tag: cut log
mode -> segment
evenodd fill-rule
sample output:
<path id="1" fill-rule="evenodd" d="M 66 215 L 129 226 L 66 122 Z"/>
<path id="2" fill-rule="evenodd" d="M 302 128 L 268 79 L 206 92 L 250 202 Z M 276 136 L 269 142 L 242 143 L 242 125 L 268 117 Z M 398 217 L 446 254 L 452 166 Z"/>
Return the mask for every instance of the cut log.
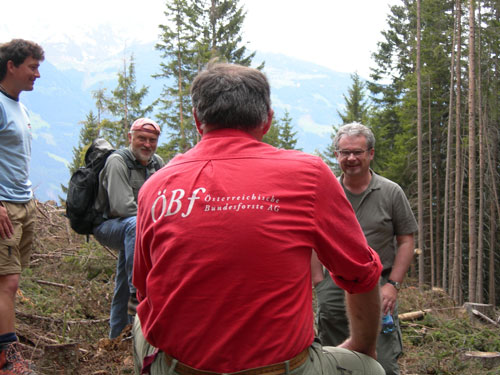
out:
<path id="1" fill-rule="evenodd" d="M 422 310 L 420 311 L 416 311 L 400 314 L 398 315 L 400 321 L 411 321 L 423 318 L 425 316 L 426 312 Z"/>
<path id="2" fill-rule="evenodd" d="M 496 326 L 498 326 L 498 323 L 491 319 L 487 316 L 478 311 L 479 310 L 472 309 L 472 311 L 471 311 L 473 315 L 477 316 L 482 319 Z"/>
<path id="3" fill-rule="evenodd" d="M 465 360 L 473 360 L 481 364 L 484 368 L 489 369 L 495 368 L 500 365 L 500 352 L 484 352 L 474 351 L 470 351 L 465 353 Z"/>

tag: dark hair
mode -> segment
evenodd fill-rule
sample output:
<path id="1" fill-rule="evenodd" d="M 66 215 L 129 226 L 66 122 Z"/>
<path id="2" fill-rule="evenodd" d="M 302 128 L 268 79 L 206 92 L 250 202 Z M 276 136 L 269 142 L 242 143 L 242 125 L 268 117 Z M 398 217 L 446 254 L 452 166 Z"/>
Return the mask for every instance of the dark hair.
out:
<path id="1" fill-rule="evenodd" d="M 31 41 L 20 39 L 14 39 L 9 42 L 0 44 L 0 80 L 4 80 L 7 70 L 7 63 L 10 59 L 17 68 L 20 65 L 25 61 L 27 57 L 32 57 L 37 60 L 42 61 L 44 60 L 44 51 L 41 46 Z"/>
<path id="2" fill-rule="evenodd" d="M 255 69 L 235 64 L 217 63 L 212 63 L 203 71 L 198 74 L 192 83 L 191 94 L 193 107 L 200 122 L 222 128 L 252 129 L 267 121 L 268 115 L 271 108 L 270 87 L 267 79 L 263 73 Z"/>

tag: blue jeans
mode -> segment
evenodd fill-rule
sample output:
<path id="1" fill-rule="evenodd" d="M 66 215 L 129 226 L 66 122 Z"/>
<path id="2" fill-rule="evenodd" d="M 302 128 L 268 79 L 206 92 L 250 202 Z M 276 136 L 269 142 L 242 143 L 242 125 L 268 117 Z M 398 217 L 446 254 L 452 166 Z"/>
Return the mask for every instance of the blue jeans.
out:
<path id="1" fill-rule="evenodd" d="M 136 232 L 136 216 L 131 216 L 133 217 L 109 219 L 94 228 L 93 234 L 97 241 L 103 245 L 109 247 L 118 251 L 118 257 L 115 280 L 115 287 L 111 305 L 110 320 L 110 329 L 109 338 L 116 338 L 128 324 L 132 323 L 133 317 L 128 315 L 128 301 L 131 294 L 135 294 L 136 290 L 132 283 L 132 276 L 134 251 Z"/>

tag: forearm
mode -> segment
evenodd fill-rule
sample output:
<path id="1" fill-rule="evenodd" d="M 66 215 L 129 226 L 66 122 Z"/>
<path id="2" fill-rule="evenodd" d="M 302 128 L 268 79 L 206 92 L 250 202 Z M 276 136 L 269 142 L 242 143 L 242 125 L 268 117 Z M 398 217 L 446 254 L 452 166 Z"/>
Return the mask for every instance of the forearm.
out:
<path id="1" fill-rule="evenodd" d="M 311 272 L 312 282 L 313 286 L 315 286 L 324 279 L 323 265 L 321 263 L 315 251 L 313 249 L 311 259 Z"/>
<path id="2" fill-rule="evenodd" d="M 347 314 L 350 324 L 350 337 L 343 346 L 349 349 L 369 355 L 376 358 L 376 341 L 380 332 L 381 316 L 381 300 L 379 286 L 378 284 L 370 291 L 365 293 L 355 294 L 346 293 L 346 302 Z"/>
<path id="3" fill-rule="evenodd" d="M 11 238 L 14 232 L 12 222 L 11 222 L 6 209 L 0 202 L 0 236 L 2 239 L 6 239 Z"/>

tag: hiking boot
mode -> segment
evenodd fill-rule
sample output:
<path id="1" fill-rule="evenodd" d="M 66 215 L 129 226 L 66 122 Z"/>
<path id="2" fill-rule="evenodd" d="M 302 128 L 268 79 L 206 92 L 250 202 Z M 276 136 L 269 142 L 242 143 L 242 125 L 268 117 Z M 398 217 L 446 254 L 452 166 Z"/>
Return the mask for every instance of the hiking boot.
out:
<path id="1" fill-rule="evenodd" d="M 128 302 L 128 315 L 135 316 L 138 303 L 139 303 L 137 298 L 135 294 L 130 294 L 130 296 Z"/>
<path id="2" fill-rule="evenodd" d="M 17 347 L 17 343 L 10 343 L 7 347 L 0 351 L 0 375 L 39 375 L 33 370 L 33 366 L 32 362 L 24 359 L 19 352 Z"/>

